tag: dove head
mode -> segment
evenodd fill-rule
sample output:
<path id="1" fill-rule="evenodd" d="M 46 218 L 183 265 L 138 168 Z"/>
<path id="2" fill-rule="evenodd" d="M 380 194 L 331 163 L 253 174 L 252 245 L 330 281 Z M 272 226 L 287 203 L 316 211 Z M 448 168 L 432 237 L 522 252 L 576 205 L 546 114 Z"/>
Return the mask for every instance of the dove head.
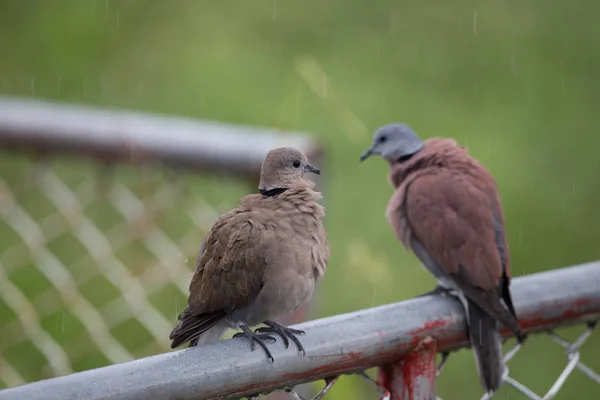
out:
<path id="1" fill-rule="evenodd" d="M 309 163 L 307 157 L 300 151 L 294 148 L 288 147 L 272 149 L 266 156 L 261 168 L 261 173 L 259 187 L 259 191 L 269 191 L 275 189 L 289 188 L 294 183 L 302 179 L 305 172 L 311 172 L 319 175 L 321 171 Z"/>
<path id="2" fill-rule="evenodd" d="M 401 123 L 393 123 L 381 127 L 375 132 L 372 145 L 368 150 L 361 155 L 360 160 L 363 161 L 373 155 L 378 155 L 385 159 L 391 164 L 405 161 L 413 155 L 420 151 L 423 147 L 424 143 L 408 125 Z"/>

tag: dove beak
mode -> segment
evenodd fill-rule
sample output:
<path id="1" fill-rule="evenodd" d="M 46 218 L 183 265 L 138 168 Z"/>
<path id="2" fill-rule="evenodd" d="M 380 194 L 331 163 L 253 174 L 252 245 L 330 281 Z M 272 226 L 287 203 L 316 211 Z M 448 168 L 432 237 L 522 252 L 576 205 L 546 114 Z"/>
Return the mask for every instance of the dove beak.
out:
<path id="1" fill-rule="evenodd" d="M 310 164 L 307 163 L 304 168 L 306 170 L 304 171 L 310 172 L 315 174 L 320 175 L 321 173 L 319 169 L 315 167 Z"/>
<path id="2" fill-rule="evenodd" d="M 371 148 L 366 151 L 360 156 L 360 161 L 362 162 L 368 158 L 372 155 L 374 154 L 374 153 Z"/>

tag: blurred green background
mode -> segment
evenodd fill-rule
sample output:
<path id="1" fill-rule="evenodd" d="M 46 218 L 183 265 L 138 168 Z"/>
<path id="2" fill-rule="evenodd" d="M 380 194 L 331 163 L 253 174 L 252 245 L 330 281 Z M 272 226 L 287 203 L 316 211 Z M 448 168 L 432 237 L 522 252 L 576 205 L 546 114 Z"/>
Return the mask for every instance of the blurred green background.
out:
<path id="1" fill-rule="evenodd" d="M 409 298 L 432 288 L 435 282 L 397 242 L 383 215 L 392 190 L 387 181 L 387 166 L 379 159 L 360 165 L 358 155 L 369 146 L 373 129 L 392 121 L 408 122 L 422 137 L 452 136 L 492 171 L 497 180 L 502 197 L 515 276 L 599 259 L 600 137 L 596 131 L 600 94 L 600 5 L 594 1 L 425 1 L 291 0 L 186 1 L 90 0 L 66 1 L 3 0 L 0 4 L 0 93 L 172 114 L 309 132 L 325 144 L 327 155 L 324 171 L 328 229 L 332 250 L 329 268 L 314 305 L 315 317 L 328 316 Z M 541 394 L 547 390 L 564 365 L 563 352 L 545 337 L 536 337 L 510 366 L 512 374 Z M 481 390 L 470 351 L 462 351 L 452 356 L 438 383 L 439 393 L 445 400 L 479 398 Z M 581 374 L 575 372 L 557 398 L 597 398 L 600 388 Z M 343 378 L 330 393 L 332 399 L 373 398 L 374 392 L 357 379 Z M 198 182 L 203 193 L 213 192 L 215 197 L 227 195 L 231 207 L 248 187 L 219 188 L 216 179 Z M 583 361 L 600 371 L 600 338 L 596 337 L 586 346 Z M 40 364 L 23 358 L 18 370 L 31 381 L 45 377 Z M 12 164 L 2 160 L 0 175 L 10 181 Z M 103 365 L 106 361 L 99 356 L 88 360 L 80 369 Z M 524 398 L 505 386 L 497 398 Z M 571 338 L 577 329 L 565 333 Z"/>

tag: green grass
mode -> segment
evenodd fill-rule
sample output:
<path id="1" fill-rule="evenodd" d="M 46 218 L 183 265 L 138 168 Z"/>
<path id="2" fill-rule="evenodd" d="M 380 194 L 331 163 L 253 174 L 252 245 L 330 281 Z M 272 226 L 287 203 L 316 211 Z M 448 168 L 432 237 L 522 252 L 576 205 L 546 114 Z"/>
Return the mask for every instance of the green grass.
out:
<path id="1" fill-rule="evenodd" d="M 0 93 L 143 110 L 310 132 L 327 147 L 326 176 L 327 226 L 333 249 L 330 264 L 318 298 L 315 316 L 331 315 L 409 298 L 432 287 L 434 281 L 397 242 L 383 215 L 392 190 L 386 181 L 387 169 L 381 160 L 360 164 L 357 157 L 370 143 L 371 132 L 380 125 L 396 120 L 408 122 L 422 137 L 451 136 L 469 147 L 470 153 L 487 165 L 498 180 L 506 215 L 514 275 L 521 275 L 600 258 L 598 209 L 600 166 L 596 115 L 600 97 L 600 29 L 597 24 L 600 8 L 594 1 L 454 2 L 340 1 L 184 1 L 170 2 L 129 0 L 41 1 L 7 0 L 0 5 Z M 511 372 L 541 392 L 558 372 L 563 355 L 538 339 L 511 364 Z M 472 398 L 481 393 L 470 352 L 463 351 L 452 357 L 438 387 L 446 400 Z M 208 177 L 189 189 L 200 193 L 233 203 L 244 189 L 233 183 L 224 189 Z M 574 376 L 556 398 L 589 398 L 598 390 L 590 381 Z M 346 377 L 331 391 L 331 399 L 357 398 L 350 393 L 358 387 L 366 397 L 373 393 L 355 380 Z M 30 379 L 41 377 L 27 366 L 39 363 L 39 354 L 28 350 L 18 370 Z M 600 341 L 597 337 L 587 347 L 584 360 L 600 370 Z M 99 354 L 89 356 L 75 367 L 91 368 L 107 361 Z M 0 160 L 0 175 L 7 181 L 14 175 L 12 162 Z M 47 283 L 32 278 L 32 292 Z M 179 229 L 177 221 L 164 221 L 172 231 Z M 506 397 L 522 398 L 507 388 Z M 119 330 L 138 329 L 125 323 Z"/>

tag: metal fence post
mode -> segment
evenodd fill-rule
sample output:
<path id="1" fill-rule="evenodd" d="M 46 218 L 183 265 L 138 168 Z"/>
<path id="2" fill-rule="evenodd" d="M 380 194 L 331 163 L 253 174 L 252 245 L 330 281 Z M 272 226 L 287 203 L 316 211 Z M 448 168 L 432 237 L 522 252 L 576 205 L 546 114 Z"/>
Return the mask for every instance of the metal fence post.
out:
<path id="1" fill-rule="evenodd" d="M 435 383 L 437 370 L 435 361 L 438 348 L 436 340 L 430 337 L 426 337 L 410 352 L 399 362 L 382 366 L 378 372 L 378 384 L 388 390 L 391 394 L 391 400 L 436 400 Z"/>

